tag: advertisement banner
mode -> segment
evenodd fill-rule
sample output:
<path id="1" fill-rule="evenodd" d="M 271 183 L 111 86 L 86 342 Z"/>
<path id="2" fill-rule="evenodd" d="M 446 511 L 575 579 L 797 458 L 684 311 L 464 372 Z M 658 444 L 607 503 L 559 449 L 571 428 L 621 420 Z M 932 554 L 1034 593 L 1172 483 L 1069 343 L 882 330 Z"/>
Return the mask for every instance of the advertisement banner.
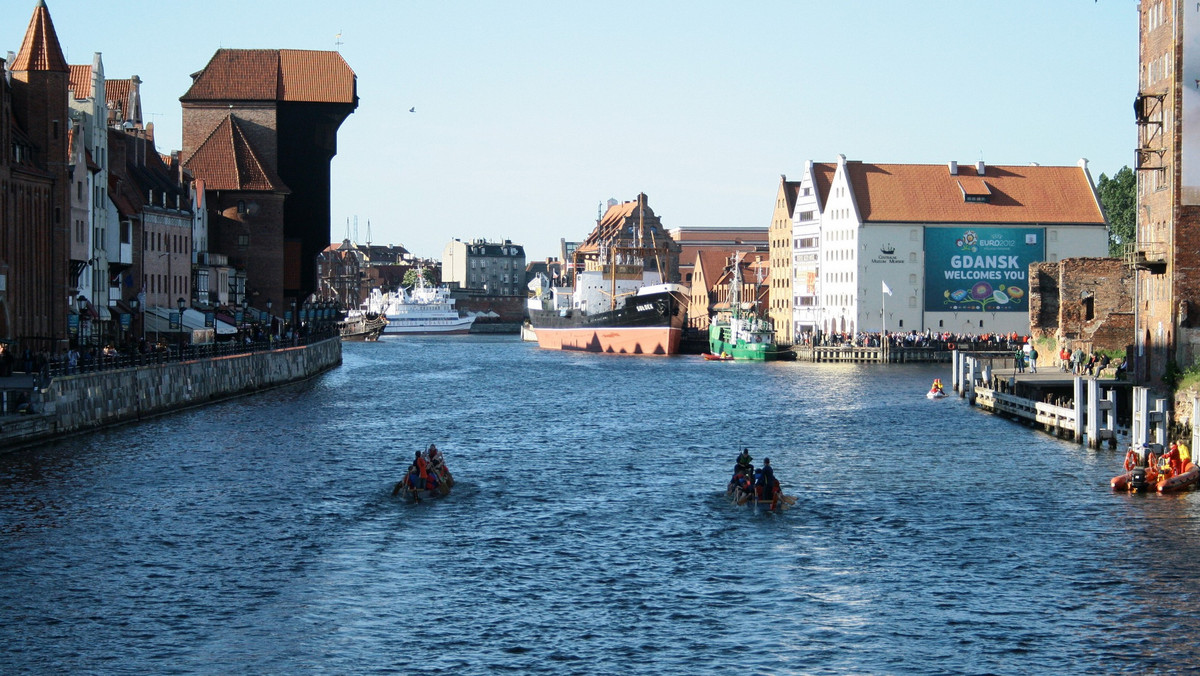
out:
<path id="1" fill-rule="evenodd" d="M 1044 260 L 1044 230 L 1039 228 L 927 228 L 925 232 L 925 308 L 927 312 L 954 311 L 1028 312 L 1028 265 Z"/>

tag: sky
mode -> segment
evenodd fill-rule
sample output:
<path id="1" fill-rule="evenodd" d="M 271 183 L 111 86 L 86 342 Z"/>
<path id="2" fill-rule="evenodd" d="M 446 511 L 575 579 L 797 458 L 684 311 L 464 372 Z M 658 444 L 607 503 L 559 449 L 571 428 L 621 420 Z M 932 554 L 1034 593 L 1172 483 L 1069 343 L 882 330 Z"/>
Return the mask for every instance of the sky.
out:
<path id="1" fill-rule="evenodd" d="M 69 64 L 88 64 L 99 51 L 109 78 L 140 77 L 145 121 L 154 123 L 159 152 L 181 147 L 181 95 L 219 47 L 338 50 L 356 74 L 360 106 L 342 125 L 332 166 L 331 241 L 403 245 L 418 256 L 439 258 L 450 239 L 508 241 L 524 245 L 528 261 L 557 255 L 560 240 L 579 241 L 591 231 L 605 200 L 631 201 L 642 191 L 665 226 L 770 226 L 780 175 L 798 180 L 806 161 L 831 162 L 840 154 L 866 162 L 1072 165 L 1087 157 L 1094 181 L 1132 163 L 1137 136 L 1131 107 L 1138 85 L 1138 12 L 1134 0 L 865 0 L 627 1 L 285 0 L 125 1 L 45 0 Z M 0 11 L 0 51 L 18 51 L 37 0 L 8 0 Z"/>

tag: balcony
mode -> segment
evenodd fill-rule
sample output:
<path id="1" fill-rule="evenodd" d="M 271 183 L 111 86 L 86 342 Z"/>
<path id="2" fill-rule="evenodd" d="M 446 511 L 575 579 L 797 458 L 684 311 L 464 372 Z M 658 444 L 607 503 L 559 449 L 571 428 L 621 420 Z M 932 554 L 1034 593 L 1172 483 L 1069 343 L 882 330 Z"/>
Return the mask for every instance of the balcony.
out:
<path id="1" fill-rule="evenodd" d="M 1163 242 L 1136 242 L 1125 245 L 1123 256 L 1125 264 L 1135 269 L 1147 270 L 1152 274 L 1165 274 L 1168 261 L 1167 245 Z"/>

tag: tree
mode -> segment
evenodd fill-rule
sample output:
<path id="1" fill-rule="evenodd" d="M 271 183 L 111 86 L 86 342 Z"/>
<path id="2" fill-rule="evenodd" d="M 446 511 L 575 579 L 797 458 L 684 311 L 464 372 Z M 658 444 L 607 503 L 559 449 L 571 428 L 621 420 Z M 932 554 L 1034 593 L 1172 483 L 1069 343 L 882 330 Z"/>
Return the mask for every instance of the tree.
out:
<path id="1" fill-rule="evenodd" d="M 402 281 L 402 286 L 410 289 L 416 286 L 417 278 L 417 269 L 413 268 L 406 271 Z M 432 269 L 427 268 L 423 268 L 422 271 L 425 282 L 427 286 L 433 286 L 435 282 Z"/>
<path id="2" fill-rule="evenodd" d="M 1110 179 L 1102 172 L 1097 183 L 1097 190 L 1101 204 L 1109 220 L 1109 252 L 1111 257 L 1120 257 L 1126 244 L 1136 242 L 1136 225 L 1137 183 L 1134 172 L 1126 165 Z"/>

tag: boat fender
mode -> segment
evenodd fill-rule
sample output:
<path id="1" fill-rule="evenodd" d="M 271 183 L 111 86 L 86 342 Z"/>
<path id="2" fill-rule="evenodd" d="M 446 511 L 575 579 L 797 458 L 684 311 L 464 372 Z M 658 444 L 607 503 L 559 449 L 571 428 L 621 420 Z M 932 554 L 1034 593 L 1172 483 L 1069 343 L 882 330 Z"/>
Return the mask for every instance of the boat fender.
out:
<path id="1" fill-rule="evenodd" d="M 1128 471 L 1133 469 L 1137 464 L 1137 456 L 1134 450 L 1131 447 L 1127 452 L 1124 462 L 1124 469 Z"/>

